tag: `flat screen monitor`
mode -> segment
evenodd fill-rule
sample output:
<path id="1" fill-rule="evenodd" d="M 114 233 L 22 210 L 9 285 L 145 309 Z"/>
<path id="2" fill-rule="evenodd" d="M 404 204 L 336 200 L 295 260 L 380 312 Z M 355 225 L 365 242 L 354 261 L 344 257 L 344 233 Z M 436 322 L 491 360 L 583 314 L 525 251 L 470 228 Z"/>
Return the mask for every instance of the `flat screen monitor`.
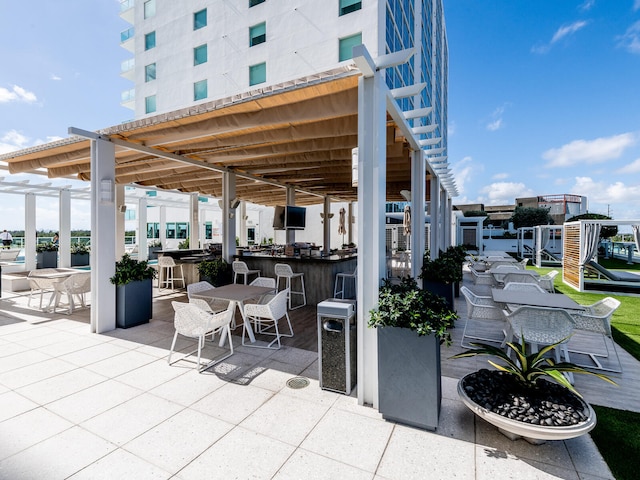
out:
<path id="1" fill-rule="evenodd" d="M 306 213 L 306 207 L 287 206 L 285 212 L 285 229 L 305 229 Z"/>
<path id="2" fill-rule="evenodd" d="M 274 211 L 274 215 L 273 226 L 274 230 L 285 230 L 285 206 L 276 206 Z"/>

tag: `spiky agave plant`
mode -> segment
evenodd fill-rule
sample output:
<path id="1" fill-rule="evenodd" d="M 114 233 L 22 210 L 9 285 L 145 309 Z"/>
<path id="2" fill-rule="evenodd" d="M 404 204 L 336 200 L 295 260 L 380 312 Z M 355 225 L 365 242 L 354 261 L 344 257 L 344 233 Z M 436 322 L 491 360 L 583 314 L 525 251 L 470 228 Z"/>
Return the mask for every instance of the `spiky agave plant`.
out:
<path id="1" fill-rule="evenodd" d="M 561 362 L 557 363 L 551 358 L 544 356 L 556 347 L 565 342 L 566 338 L 556 343 L 547 346 L 534 353 L 527 355 L 524 335 L 520 343 L 506 342 L 507 350 L 483 343 L 471 343 L 475 348 L 452 356 L 451 359 L 470 357 L 478 355 L 494 356 L 503 361 L 505 365 L 488 360 L 490 364 L 499 370 L 513 375 L 526 388 L 534 388 L 539 378 L 549 377 L 581 398 L 581 396 L 563 373 L 572 373 L 593 375 L 614 385 L 618 385 L 604 374 L 593 372 L 570 362 Z M 515 360 L 510 359 L 509 350 L 515 354 Z"/>

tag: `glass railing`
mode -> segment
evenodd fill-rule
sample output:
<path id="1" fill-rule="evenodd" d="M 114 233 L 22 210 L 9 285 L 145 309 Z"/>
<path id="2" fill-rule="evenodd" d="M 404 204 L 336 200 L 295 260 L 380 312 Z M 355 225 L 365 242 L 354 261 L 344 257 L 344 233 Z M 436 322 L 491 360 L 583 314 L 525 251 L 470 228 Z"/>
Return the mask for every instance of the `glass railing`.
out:
<path id="1" fill-rule="evenodd" d="M 120 11 L 122 12 L 134 7 L 135 1 L 136 0 L 121 0 L 120 3 Z"/>
<path id="2" fill-rule="evenodd" d="M 135 89 L 129 89 L 131 90 L 123 91 L 121 94 L 121 103 L 125 103 L 127 102 L 134 101 L 135 99 Z"/>
<path id="3" fill-rule="evenodd" d="M 91 237 L 85 236 L 71 236 L 71 245 L 78 243 L 86 244 L 90 244 Z M 14 236 L 12 239 L 12 243 L 10 248 L 24 248 L 24 237 L 18 237 Z M 53 241 L 53 237 L 39 236 L 37 239 L 37 244 L 45 244 Z M 137 244 L 136 236 L 125 236 L 125 245 L 133 245 Z"/>
<path id="4" fill-rule="evenodd" d="M 121 43 L 123 43 L 130 39 L 134 37 L 135 33 L 135 31 L 134 27 L 132 27 L 128 29 L 121 32 Z"/>
<path id="5" fill-rule="evenodd" d="M 124 73 L 133 70 L 135 67 L 135 60 L 136 59 L 133 58 L 126 60 L 121 63 L 121 73 Z"/>

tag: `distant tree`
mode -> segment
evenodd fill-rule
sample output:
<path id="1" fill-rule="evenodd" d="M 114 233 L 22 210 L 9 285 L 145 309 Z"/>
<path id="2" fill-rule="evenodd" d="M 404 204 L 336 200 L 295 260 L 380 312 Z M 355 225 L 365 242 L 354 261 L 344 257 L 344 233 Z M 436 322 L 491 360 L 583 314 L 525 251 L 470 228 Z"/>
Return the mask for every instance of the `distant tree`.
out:
<path id="1" fill-rule="evenodd" d="M 516 229 L 524 227 L 533 227 L 539 225 L 544 225 L 555 224 L 549 213 L 549 209 L 545 208 L 525 207 L 516 207 L 511 219 Z"/>
<path id="2" fill-rule="evenodd" d="M 580 215 L 574 216 L 567 220 L 567 222 L 582 220 L 612 220 L 611 217 L 602 214 L 590 213 L 586 213 Z M 601 226 L 600 238 L 610 238 L 618 234 L 618 228 L 615 224 L 610 226 Z"/>

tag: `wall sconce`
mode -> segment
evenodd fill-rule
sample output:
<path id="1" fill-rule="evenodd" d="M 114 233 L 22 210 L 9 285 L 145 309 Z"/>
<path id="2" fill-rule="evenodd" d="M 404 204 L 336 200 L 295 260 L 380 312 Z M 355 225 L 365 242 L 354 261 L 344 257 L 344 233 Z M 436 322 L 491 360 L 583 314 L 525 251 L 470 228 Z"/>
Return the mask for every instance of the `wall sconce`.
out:
<path id="1" fill-rule="evenodd" d="M 236 197 L 230 201 L 230 209 L 236 209 L 239 205 L 241 201 L 238 197 Z"/>
<path id="2" fill-rule="evenodd" d="M 109 179 L 105 179 L 100 181 L 99 199 L 101 204 L 112 204 L 114 201 L 114 181 Z"/>

